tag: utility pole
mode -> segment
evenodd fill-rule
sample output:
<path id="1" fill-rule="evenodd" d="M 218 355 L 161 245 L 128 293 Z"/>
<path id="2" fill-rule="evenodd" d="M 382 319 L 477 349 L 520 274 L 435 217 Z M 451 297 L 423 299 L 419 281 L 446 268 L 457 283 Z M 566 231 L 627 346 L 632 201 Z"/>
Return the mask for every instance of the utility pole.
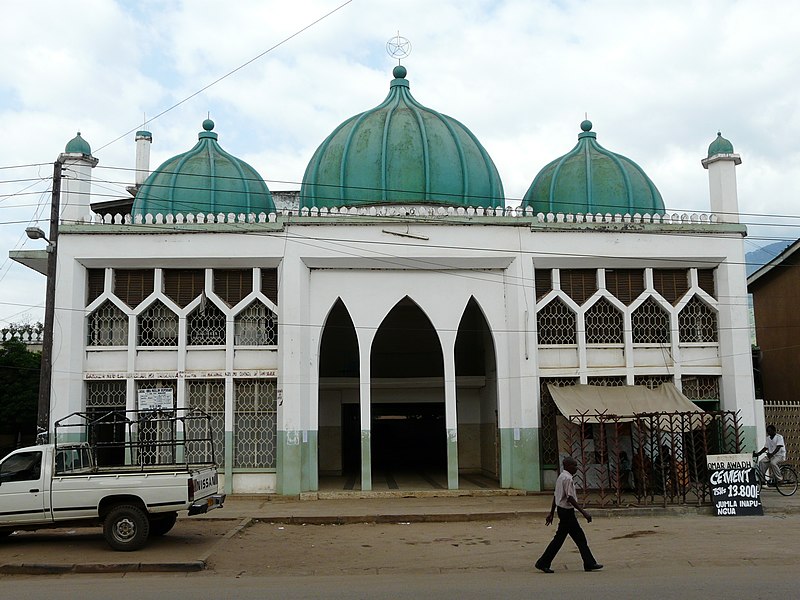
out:
<path id="1" fill-rule="evenodd" d="M 47 263 L 45 311 L 43 345 L 41 361 L 38 403 L 37 436 L 37 441 L 45 443 L 49 442 L 49 427 L 51 402 L 53 338 L 55 302 L 57 259 L 57 244 L 60 213 L 60 200 L 63 164 L 57 160 L 54 165 L 49 232 Z"/>

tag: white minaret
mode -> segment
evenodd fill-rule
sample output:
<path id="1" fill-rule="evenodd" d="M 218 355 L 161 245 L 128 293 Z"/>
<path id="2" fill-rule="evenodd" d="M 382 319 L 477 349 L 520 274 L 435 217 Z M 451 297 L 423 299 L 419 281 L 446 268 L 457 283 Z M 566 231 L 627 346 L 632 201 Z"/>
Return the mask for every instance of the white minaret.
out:
<path id="1" fill-rule="evenodd" d="M 136 132 L 135 138 L 136 144 L 136 159 L 135 166 L 136 170 L 135 177 L 135 185 L 137 188 L 141 186 L 149 175 L 149 168 L 150 152 L 152 141 L 152 135 L 150 131 L 141 130 Z"/>
<path id="2" fill-rule="evenodd" d="M 708 157 L 702 160 L 702 165 L 709 171 L 710 207 L 712 213 L 716 215 L 718 222 L 731 223 L 739 223 L 739 215 L 738 198 L 735 166 L 741 164 L 741 157 L 734 153 L 732 144 L 718 132 L 717 138 L 709 145 Z"/>
<path id="3" fill-rule="evenodd" d="M 59 155 L 59 160 L 63 165 L 60 210 L 61 222 L 66 223 L 82 221 L 91 214 L 90 205 L 92 170 L 98 163 L 98 159 L 92 157 L 90 145 L 81 136 L 79 131 L 74 139 L 68 142 L 63 153 Z"/>

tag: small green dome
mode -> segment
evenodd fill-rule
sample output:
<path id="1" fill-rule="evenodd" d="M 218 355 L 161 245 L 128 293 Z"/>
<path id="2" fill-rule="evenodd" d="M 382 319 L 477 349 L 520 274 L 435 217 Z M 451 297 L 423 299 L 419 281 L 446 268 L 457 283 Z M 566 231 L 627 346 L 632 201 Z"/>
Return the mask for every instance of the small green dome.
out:
<path id="1" fill-rule="evenodd" d="M 664 214 L 665 208 L 661 195 L 651 180 L 637 164 L 625 157 L 607 150 L 598 144 L 590 121 L 586 120 L 581 123 L 582 132 L 578 136 L 578 143 L 570 152 L 546 165 L 536 177 L 524 197 L 522 208 L 532 207 L 535 213 L 594 214 L 598 213 L 627 214 Z"/>
<path id="2" fill-rule="evenodd" d="M 91 156 L 91 149 L 89 144 L 86 140 L 82 138 L 80 132 L 77 132 L 77 135 L 66 144 L 64 152 L 67 153 L 75 153 L 87 155 Z"/>
<path id="3" fill-rule="evenodd" d="M 460 122 L 421 105 L 410 94 L 405 66 L 396 66 L 388 97 L 377 107 L 350 118 L 334 130 L 315 152 L 304 174 L 300 195 L 300 207 L 326 208 L 359 205 L 424 203 L 463 207 L 504 207 L 503 187 L 495 165 L 476 137 Z"/>
<path id="4" fill-rule="evenodd" d="M 215 123 L 208 119 L 203 122 L 204 131 L 198 134 L 199 141 L 191 150 L 167 160 L 147 178 L 135 197 L 132 211 L 133 216 L 151 214 L 203 213 L 207 214 L 232 213 L 236 214 L 267 213 L 276 212 L 272 196 L 262 177 L 248 164 L 224 151 L 217 142 L 217 134 L 212 131 Z"/>
<path id="5" fill-rule="evenodd" d="M 734 152 L 733 146 L 731 142 L 723 137 L 719 131 L 717 137 L 709 146 L 708 151 L 708 158 L 720 154 L 733 154 Z"/>

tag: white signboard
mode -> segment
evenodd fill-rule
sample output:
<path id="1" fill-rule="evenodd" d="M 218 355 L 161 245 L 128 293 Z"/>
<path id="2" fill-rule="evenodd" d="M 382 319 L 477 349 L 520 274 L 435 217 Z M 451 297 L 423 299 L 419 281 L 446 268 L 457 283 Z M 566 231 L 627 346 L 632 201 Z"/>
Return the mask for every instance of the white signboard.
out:
<path id="1" fill-rule="evenodd" d="M 138 411 L 157 410 L 170 410 L 174 409 L 173 392 L 172 388 L 154 388 L 150 389 L 141 389 L 137 391 Z"/>

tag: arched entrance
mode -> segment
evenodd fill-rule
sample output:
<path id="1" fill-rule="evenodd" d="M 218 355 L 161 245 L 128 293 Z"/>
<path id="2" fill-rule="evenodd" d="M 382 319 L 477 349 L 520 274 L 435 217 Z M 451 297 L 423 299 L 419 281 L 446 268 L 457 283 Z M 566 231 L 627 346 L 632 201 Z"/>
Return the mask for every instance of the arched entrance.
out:
<path id="1" fill-rule="evenodd" d="M 406 297 L 393 307 L 380 326 L 373 341 L 371 355 L 371 453 L 373 489 L 410 489 L 447 488 L 447 440 L 445 423 L 443 354 L 439 338 L 430 320 L 415 302 Z"/>
<path id="2" fill-rule="evenodd" d="M 457 386 L 459 489 L 499 487 L 500 450 L 497 408 L 497 367 L 494 343 L 489 326 L 484 314 L 475 299 L 471 298 L 466 307 L 459 326 L 455 347 L 455 365 Z"/>

